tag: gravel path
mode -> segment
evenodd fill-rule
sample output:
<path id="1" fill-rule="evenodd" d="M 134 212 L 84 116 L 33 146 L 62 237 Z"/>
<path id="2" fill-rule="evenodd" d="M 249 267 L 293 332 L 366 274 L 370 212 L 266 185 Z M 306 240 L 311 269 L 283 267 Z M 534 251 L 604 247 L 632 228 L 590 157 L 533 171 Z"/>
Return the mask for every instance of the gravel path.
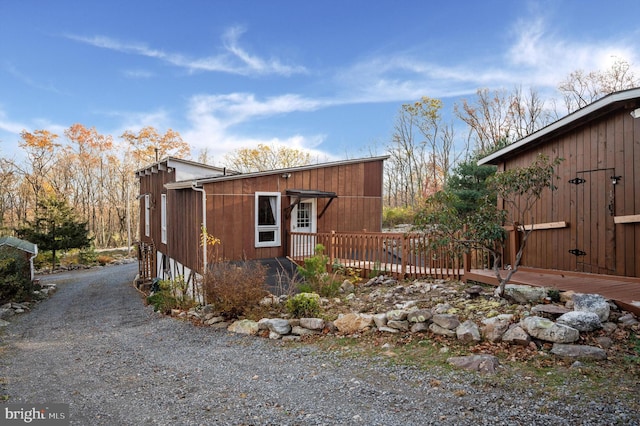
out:
<path id="1" fill-rule="evenodd" d="M 144 306 L 140 294 L 130 285 L 136 270 L 135 263 L 94 270 L 55 275 L 45 279 L 58 283 L 59 291 L 25 315 L 13 318 L 3 337 L 6 350 L 0 359 L 0 376 L 5 378 L 4 389 L 11 403 L 70 403 L 71 423 L 82 425 L 455 425 L 587 425 L 640 424 L 640 413 L 629 411 L 619 404 L 594 401 L 538 399 L 524 389 L 520 395 L 482 387 L 474 374 L 448 371 L 426 372 L 411 368 L 385 366 L 382 362 L 362 359 L 348 359 L 307 346 L 289 347 L 267 339 L 240 336 L 191 325 L 187 322 L 159 316 Z"/>

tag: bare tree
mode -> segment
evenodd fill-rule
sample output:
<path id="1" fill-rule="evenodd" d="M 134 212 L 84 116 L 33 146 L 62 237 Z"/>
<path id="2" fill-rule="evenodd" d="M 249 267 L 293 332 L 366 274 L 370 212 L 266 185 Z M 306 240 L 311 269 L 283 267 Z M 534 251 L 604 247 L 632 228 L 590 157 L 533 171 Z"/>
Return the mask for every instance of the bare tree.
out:
<path id="1" fill-rule="evenodd" d="M 571 113 L 583 107 L 608 94 L 618 91 L 632 88 L 640 86 L 640 80 L 634 75 L 631 64 L 626 60 L 622 58 L 617 58 L 609 69 L 602 71 L 601 70 L 586 72 L 583 70 L 577 70 L 570 73 L 565 80 L 559 84 L 558 89 L 563 96 L 567 112 Z"/>

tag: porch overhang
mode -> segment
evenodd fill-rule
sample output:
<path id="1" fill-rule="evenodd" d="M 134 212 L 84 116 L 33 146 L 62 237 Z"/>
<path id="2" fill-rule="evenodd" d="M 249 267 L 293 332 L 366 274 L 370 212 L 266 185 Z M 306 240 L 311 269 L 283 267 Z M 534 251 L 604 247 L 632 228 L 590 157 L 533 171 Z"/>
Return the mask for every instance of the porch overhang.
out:
<path id="1" fill-rule="evenodd" d="M 304 199 L 315 198 L 328 198 L 329 200 L 317 218 L 321 218 L 327 209 L 334 199 L 338 197 L 335 192 L 324 191 L 316 190 L 288 189 L 285 194 L 295 201 L 292 203 L 285 209 L 286 217 L 289 218 L 292 210 L 297 205 Z"/>

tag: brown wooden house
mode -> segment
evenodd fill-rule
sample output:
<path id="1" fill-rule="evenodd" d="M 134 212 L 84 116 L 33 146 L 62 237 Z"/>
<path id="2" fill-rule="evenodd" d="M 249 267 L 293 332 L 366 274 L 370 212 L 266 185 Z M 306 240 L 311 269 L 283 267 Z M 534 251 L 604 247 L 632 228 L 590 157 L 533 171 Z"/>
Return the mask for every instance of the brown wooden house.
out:
<path id="1" fill-rule="evenodd" d="M 496 164 L 500 171 L 531 164 L 539 152 L 553 158 L 559 157 L 565 159 L 557 168 L 558 180 L 554 183 L 558 190 L 545 192 L 534 211 L 535 224 L 523 224 L 534 226 L 522 260 L 522 266 L 552 270 L 581 272 L 629 277 L 640 277 L 640 88 L 611 94 L 504 148 L 482 159 L 479 164 Z M 507 253 L 505 264 L 512 262 Z"/>
<path id="2" fill-rule="evenodd" d="M 172 158 L 162 160 L 136 172 L 140 185 L 140 256 L 146 259 L 140 275 L 149 278 L 171 278 L 179 275 L 188 280 L 214 259 L 235 260 L 276 258 L 314 250 L 313 243 L 293 246 L 289 237 L 289 232 L 370 231 L 381 231 L 382 216 L 383 162 L 387 157 L 373 157 L 261 172 L 242 174 L 183 160 Z M 213 247 L 201 244 L 203 228 L 211 236 L 219 239 L 221 243 Z"/>

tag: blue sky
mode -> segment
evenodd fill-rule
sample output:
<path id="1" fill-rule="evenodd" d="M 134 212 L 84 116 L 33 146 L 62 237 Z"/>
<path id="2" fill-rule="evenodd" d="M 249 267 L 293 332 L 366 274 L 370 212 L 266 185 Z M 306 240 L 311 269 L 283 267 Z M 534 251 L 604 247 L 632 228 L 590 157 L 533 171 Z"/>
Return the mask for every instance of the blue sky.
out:
<path id="1" fill-rule="evenodd" d="M 222 165 L 225 152 L 262 143 L 281 144 L 311 151 L 319 161 L 383 154 L 392 133 L 394 120 L 401 105 L 424 96 L 443 99 L 445 118 L 462 98 L 472 99 L 477 88 L 533 87 L 551 97 L 557 84 L 572 71 L 582 69 L 588 71 L 607 68 L 616 56 L 624 58 L 637 67 L 640 63 L 640 4 L 637 0 L 583 1 L 430 1 L 340 0 L 309 1 L 127 0 L 94 1 L 0 0 L 0 156 L 18 156 L 17 144 L 21 130 L 49 129 L 59 134 L 76 122 L 116 137 L 126 131 L 152 125 L 162 133 L 169 128 L 178 131 L 193 148 L 194 159 L 205 146 L 216 165 Z"/>

